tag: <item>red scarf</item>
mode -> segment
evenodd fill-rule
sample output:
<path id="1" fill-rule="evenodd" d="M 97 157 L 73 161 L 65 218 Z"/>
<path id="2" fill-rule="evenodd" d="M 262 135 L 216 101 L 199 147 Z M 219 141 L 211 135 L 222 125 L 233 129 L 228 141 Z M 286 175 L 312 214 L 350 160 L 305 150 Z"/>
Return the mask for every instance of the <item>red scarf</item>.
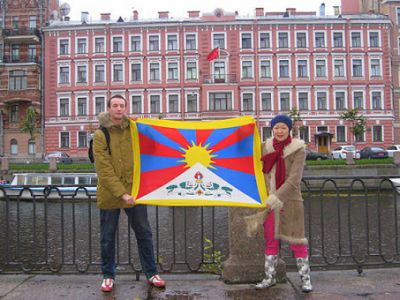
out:
<path id="1" fill-rule="evenodd" d="M 263 173 L 269 173 L 276 162 L 275 179 L 276 190 L 278 190 L 280 186 L 284 183 L 285 179 L 285 162 L 283 156 L 283 151 L 284 147 L 290 144 L 292 139 L 290 135 L 286 140 L 279 142 L 274 137 L 273 142 L 273 147 L 275 151 L 264 155 L 261 159 L 264 163 L 263 168 Z"/>

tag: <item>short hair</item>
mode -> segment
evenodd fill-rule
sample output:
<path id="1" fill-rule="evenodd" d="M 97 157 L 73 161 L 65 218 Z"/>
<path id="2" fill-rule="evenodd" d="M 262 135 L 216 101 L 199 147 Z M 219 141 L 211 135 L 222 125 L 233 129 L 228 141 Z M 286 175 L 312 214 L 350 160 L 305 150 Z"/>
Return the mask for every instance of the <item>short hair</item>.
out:
<path id="1" fill-rule="evenodd" d="M 115 98 L 121 99 L 124 100 L 126 107 L 127 105 L 127 101 L 122 95 L 118 94 L 112 96 L 108 99 L 107 103 L 107 107 L 110 108 L 111 106 L 111 100 Z"/>

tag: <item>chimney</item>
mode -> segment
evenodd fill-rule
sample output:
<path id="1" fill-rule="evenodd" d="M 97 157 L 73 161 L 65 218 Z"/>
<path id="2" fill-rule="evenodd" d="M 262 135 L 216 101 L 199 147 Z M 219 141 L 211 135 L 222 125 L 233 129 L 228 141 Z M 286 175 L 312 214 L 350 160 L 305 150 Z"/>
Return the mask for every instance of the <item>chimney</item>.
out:
<path id="1" fill-rule="evenodd" d="M 158 11 L 159 17 L 159 19 L 168 19 L 169 15 L 169 11 L 160 11 L 159 13 Z"/>
<path id="2" fill-rule="evenodd" d="M 286 11 L 287 15 L 290 16 L 294 15 L 296 11 L 296 8 L 287 8 Z"/>
<path id="3" fill-rule="evenodd" d="M 334 14 L 336 16 L 340 15 L 339 14 L 339 6 L 333 6 Z"/>
<path id="4" fill-rule="evenodd" d="M 133 13 L 133 20 L 138 20 L 139 16 L 139 14 L 137 10 L 134 10 Z"/>
<path id="5" fill-rule="evenodd" d="M 321 3 L 320 8 L 320 16 L 325 16 L 325 3 Z"/>
<path id="6" fill-rule="evenodd" d="M 110 21 L 110 18 L 111 14 L 109 13 L 101 13 L 100 16 L 100 20 L 103 21 Z"/>
<path id="7" fill-rule="evenodd" d="M 89 19 L 89 12 L 84 11 L 82 12 L 81 13 L 81 22 L 84 23 L 88 23 Z"/>
<path id="8" fill-rule="evenodd" d="M 200 11 L 188 11 L 189 18 L 196 18 L 200 17 Z"/>
<path id="9" fill-rule="evenodd" d="M 255 8 L 255 9 L 256 16 L 260 17 L 258 16 L 264 16 L 264 8 Z"/>

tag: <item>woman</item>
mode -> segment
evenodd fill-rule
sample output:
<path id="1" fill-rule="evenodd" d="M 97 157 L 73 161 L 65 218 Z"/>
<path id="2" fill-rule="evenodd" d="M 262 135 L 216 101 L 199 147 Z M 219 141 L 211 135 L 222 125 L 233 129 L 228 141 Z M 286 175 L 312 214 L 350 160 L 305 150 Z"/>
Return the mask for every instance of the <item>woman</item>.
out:
<path id="1" fill-rule="evenodd" d="M 263 171 L 265 174 L 265 179 L 269 193 L 266 204 L 270 209 L 264 222 L 265 252 L 265 270 L 266 278 L 256 285 L 257 289 L 267 288 L 276 284 L 276 267 L 278 262 L 279 240 L 284 240 L 290 243 L 290 247 L 294 254 L 301 279 L 303 292 L 310 292 L 312 289 L 310 278 L 310 270 L 308 256 L 307 238 L 305 238 L 304 221 L 304 209 L 300 186 L 305 160 L 305 149 L 304 141 L 291 137 L 290 132 L 292 128 L 292 121 L 287 115 L 278 115 L 271 120 L 271 125 L 273 134 L 273 138 L 267 140 L 263 145 L 263 155 L 262 160 L 264 164 Z"/>

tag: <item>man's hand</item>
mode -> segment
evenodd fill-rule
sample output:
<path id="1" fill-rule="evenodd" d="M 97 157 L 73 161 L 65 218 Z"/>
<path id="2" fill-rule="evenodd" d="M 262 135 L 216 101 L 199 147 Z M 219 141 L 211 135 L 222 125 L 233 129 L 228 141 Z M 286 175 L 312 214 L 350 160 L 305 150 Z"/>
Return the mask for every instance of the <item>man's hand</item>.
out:
<path id="1" fill-rule="evenodd" d="M 128 194 L 123 194 L 122 197 L 121 197 L 124 202 L 129 205 L 133 205 L 135 204 L 134 199 L 133 197 Z"/>

